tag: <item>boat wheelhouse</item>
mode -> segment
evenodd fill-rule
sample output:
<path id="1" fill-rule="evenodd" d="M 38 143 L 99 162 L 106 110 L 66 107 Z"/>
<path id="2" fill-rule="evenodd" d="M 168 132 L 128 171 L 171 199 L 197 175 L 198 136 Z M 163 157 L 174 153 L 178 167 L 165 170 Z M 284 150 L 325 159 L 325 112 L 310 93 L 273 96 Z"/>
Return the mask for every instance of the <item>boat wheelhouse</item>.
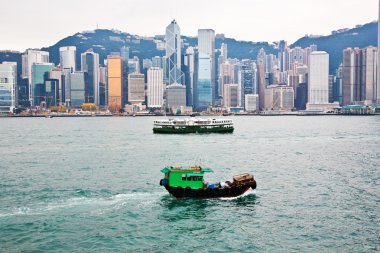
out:
<path id="1" fill-rule="evenodd" d="M 232 182 L 228 181 L 217 183 L 207 183 L 204 179 L 204 174 L 207 173 L 214 172 L 210 169 L 199 166 L 186 167 L 176 166 L 168 166 L 161 170 L 164 174 L 164 178 L 160 180 L 160 185 L 165 187 L 168 192 L 177 198 L 187 197 L 202 198 L 236 197 L 246 192 L 249 188 L 256 189 L 256 184 L 253 175 L 247 173 L 234 176 Z"/>
<path id="2" fill-rule="evenodd" d="M 185 133 L 232 133 L 234 130 L 233 121 L 230 119 L 218 119 L 212 118 L 214 119 L 208 118 L 209 119 L 201 118 L 186 118 L 184 119 L 178 119 L 156 120 L 154 121 L 153 132 L 156 133 L 180 133 L 178 134 Z"/>

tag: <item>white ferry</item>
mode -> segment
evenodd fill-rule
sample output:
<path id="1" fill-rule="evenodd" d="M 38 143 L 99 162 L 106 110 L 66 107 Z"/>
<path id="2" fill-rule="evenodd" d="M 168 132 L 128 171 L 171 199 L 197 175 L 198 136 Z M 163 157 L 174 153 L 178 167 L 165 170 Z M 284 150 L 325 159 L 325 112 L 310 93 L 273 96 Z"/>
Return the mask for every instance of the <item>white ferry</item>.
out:
<path id="1" fill-rule="evenodd" d="M 158 120 L 154 121 L 153 133 L 158 133 L 179 134 L 184 133 L 231 133 L 234 131 L 233 120 L 229 119 L 193 118 L 186 118 L 184 119 L 174 119 Z"/>

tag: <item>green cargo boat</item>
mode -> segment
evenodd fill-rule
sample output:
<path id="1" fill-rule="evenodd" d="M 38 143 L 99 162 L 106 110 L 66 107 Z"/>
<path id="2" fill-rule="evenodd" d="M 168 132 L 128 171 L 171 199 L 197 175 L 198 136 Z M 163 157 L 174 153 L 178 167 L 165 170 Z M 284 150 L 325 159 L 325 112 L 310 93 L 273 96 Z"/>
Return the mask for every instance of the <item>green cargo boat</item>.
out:
<path id="1" fill-rule="evenodd" d="M 186 167 L 174 166 L 168 166 L 161 170 L 164 174 L 164 178 L 160 180 L 160 185 L 165 187 L 168 192 L 177 198 L 189 197 L 196 198 L 209 198 L 232 197 L 236 197 L 241 195 L 246 192 L 250 188 L 255 189 L 257 185 L 253 175 L 247 173 L 234 176 L 232 182 L 228 181 L 217 183 L 207 183 L 204 179 L 204 173 L 214 172 L 210 169 L 199 166 Z"/>
<path id="2" fill-rule="evenodd" d="M 178 134 L 195 133 L 232 133 L 234 130 L 233 121 L 230 119 L 215 119 L 193 118 L 187 118 L 185 119 L 178 119 L 158 120 L 154 121 L 154 125 L 153 130 L 154 133 Z"/>

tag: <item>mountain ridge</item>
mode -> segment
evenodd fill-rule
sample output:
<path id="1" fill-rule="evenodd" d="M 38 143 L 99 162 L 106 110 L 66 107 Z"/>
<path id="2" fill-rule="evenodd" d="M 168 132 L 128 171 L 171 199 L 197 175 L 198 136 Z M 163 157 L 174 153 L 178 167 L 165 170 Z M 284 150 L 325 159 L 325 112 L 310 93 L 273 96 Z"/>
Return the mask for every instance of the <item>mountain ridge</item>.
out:
<path id="1" fill-rule="evenodd" d="M 130 57 L 137 56 L 140 60 L 157 56 L 163 56 L 166 52 L 162 50 L 157 50 L 156 46 L 155 39 L 162 39 L 162 36 L 146 37 L 131 34 L 117 30 L 101 29 L 79 32 L 73 35 L 65 37 L 50 47 L 44 47 L 40 50 L 48 51 L 50 55 L 50 61 L 56 64 L 59 64 L 59 47 L 66 46 L 77 46 L 77 52 L 76 58 L 79 67 L 80 59 L 80 54 L 91 48 L 99 55 L 101 65 L 104 59 L 112 52 L 118 52 L 121 46 L 126 46 L 130 47 Z M 289 46 L 292 48 L 299 46 L 304 48 L 312 44 L 318 45 L 318 50 L 327 51 L 330 55 L 330 73 L 334 74 L 342 59 L 342 52 L 344 48 L 351 47 L 357 47 L 362 48 L 372 45 L 377 46 L 377 22 L 372 22 L 349 29 L 341 29 L 333 32 L 329 35 L 323 36 L 305 36 L 299 39 Z M 219 49 L 222 42 L 228 44 L 228 54 L 229 58 L 233 58 L 244 59 L 249 58 L 256 59 L 259 50 L 263 47 L 267 54 L 272 53 L 276 55 L 278 51 L 275 45 L 268 42 L 256 42 L 239 40 L 218 36 L 215 41 L 215 47 Z M 0 62 L 5 61 L 16 61 L 21 72 L 21 52 L 6 50 L 8 51 L 0 51 Z M 194 47 L 197 43 L 197 37 L 182 36 L 184 43 Z"/>

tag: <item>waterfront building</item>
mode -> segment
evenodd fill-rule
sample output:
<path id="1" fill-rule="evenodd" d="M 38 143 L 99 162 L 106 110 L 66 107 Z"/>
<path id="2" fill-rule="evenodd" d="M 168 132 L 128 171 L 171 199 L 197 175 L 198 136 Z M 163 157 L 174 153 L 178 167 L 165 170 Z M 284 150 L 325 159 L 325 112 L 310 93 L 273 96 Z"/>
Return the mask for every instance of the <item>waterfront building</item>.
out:
<path id="1" fill-rule="evenodd" d="M 297 90 L 296 92 L 297 96 L 295 98 L 295 106 L 297 110 L 305 110 L 308 99 L 308 90 L 307 83 L 301 83 L 297 86 Z"/>
<path id="2" fill-rule="evenodd" d="M 112 112 L 118 112 L 124 107 L 123 100 L 123 62 L 121 56 L 110 56 L 110 54 L 107 58 L 107 62 L 108 94 L 108 109 Z"/>
<path id="3" fill-rule="evenodd" d="M 348 48 L 343 50 L 342 80 L 343 88 L 342 92 L 343 100 L 343 105 L 350 105 L 355 101 L 359 101 L 360 93 L 359 95 L 360 89 L 360 48 L 351 49 L 353 48 Z"/>
<path id="4" fill-rule="evenodd" d="M 49 73 L 49 77 L 48 77 L 50 80 L 54 80 L 55 82 L 57 86 L 57 91 L 58 93 L 56 97 L 57 101 L 55 102 L 60 105 L 64 104 L 65 100 L 65 79 L 64 74 L 61 68 L 52 68 Z M 50 85 L 50 86 L 51 88 L 52 86 Z M 55 86 L 54 86 L 54 87 L 55 90 Z M 53 85 L 55 84 L 51 84 Z"/>
<path id="5" fill-rule="evenodd" d="M 85 96 L 85 76 L 84 72 L 83 72 L 75 71 L 77 72 L 68 73 L 68 78 L 70 85 L 71 89 L 70 90 L 70 103 L 72 107 L 77 108 L 81 108 L 82 104 L 86 103 Z"/>
<path id="6" fill-rule="evenodd" d="M 69 69 L 72 71 L 70 72 L 76 71 L 76 47 L 74 46 L 64 46 L 66 47 L 61 47 L 59 48 L 60 60 L 60 67 L 63 69 Z"/>
<path id="7" fill-rule="evenodd" d="M 167 69 L 168 67 L 168 84 L 178 83 L 182 83 L 183 75 L 181 69 L 181 43 L 180 28 L 175 19 L 166 27 L 165 40 L 165 46 L 166 56 L 168 64 Z"/>
<path id="8" fill-rule="evenodd" d="M 310 60 L 308 82 L 308 100 L 307 109 L 313 110 L 324 109 L 329 102 L 328 100 L 329 94 L 329 56 L 327 52 L 321 51 L 315 51 L 310 54 Z"/>
<path id="9" fill-rule="evenodd" d="M 294 92 L 293 87 L 286 86 L 284 85 L 269 85 L 265 90 L 265 110 L 287 111 L 293 110 L 294 106 Z"/>
<path id="10" fill-rule="evenodd" d="M 128 65 L 129 57 L 129 47 L 123 46 L 120 50 L 120 55 L 122 59 L 123 71 L 123 104 L 129 103 L 128 102 L 128 74 L 129 74 L 128 70 L 129 64 Z M 105 96 L 108 97 L 108 96 L 109 95 Z"/>
<path id="11" fill-rule="evenodd" d="M 259 109 L 259 95 L 257 94 L 248 94 L 246 95 L 245 96 L 245 103 L 244 107 L 246 112 L 257 112 Z"/>
<path id="12" fill-rule="evenodd" d="M 129 74 L 128 77 L 128 97 L 129 101 L 127 101 L 131 104 L 142 104 L 145 100 L 145 77 L 143 74 L 137 73 L 133 73 L 135 74 Z"/>
<path id="13" fill-rule="evenodd" d="M 33 105 L 34 100 L 33 96 L 34 90 L 33 92 L 32 81 L 32 65 L 35 63 L 49 63 L 49 52 L 42 51 L 36 50 L 27 50 L 23 56 L 22 54 L 22 78 L 24 79 L 28 79 L 28 93 L 29 101 L 30 105 Z"/>
<path id="14" fill-rule="evenodd" d="M 211 67 L 210 72 L 211 78 L 210 76 L 211 84 L 212 97 L 211 100 L 213 105 L 218 93 L 215 81 L 215 31 L 211 29 L 199 29 L 198 32 L 198 49 L 199 55 L 208 55 L 210 58 Z"/>
<path id="15" fill-rule="evenodd" d="M 33 63 L 31 70 L 32 76 L 31 75 L 32 84 L 31 93 L 32 101 L 32 105 L 35 106 L 40 106 L 42 102 L 46 102 L 46 89 L 45 82 L 49 77 L 49 72 L 54 68 L 54 64 L 52 63 Z"/>
<path id="16" fill-rule="evenodd" d="M 357 104 L 358 103 L 368 105 L 376 104 L 377 98 L 377 60 L 378 50 L 374 47 L 370 46 L 364 49 L 354 48 L 355 49 L 349 48 L 343 50 L 342 77 L 342 82 L 343 88 L 342 92 L 343 100 L 343 105 Z"/>
<path id="17" fill-rule="evenodd" d="M 183 85 L 176 83 L 178 84 L 172 84 L 167 86 L 166 89 L 166 107 L 169 109 L 174 113 L 175 113 L 180 109 L 186 107 L 186 87 Z"/>
<path id="18" fill-rule="evenodd" d="M 81 71 L 85 73 L 85 91 L 86 102 L 89 103 L 94 103 L 99 106 L 99 54 L 96 53 L 91 50 L 89 50 L 86 52 L 81 54 Z"/>
<path id="19" fill-rule="evenodd" d="M 17 106 L 17 62 L 4 62 L 0 64 L 0 113 L 12 113 Z"/>
<path id="20" fill-rule="evenodd" d="M 100 106 L 104 106 L 108 105 L 108 89 L 107 82 L 108 84 L 107 75 L 107 67 L 99 67 L 99 104 Z M 123 85 L 123 93 L 124 91 L 124 87 Z M 124 72 L 123 74 L 123 77 L 124 79 Z M 124 85 L 124 80 L 122 79 Z M 125 102 L 121 103 L 124 104 L 124 103 Z M 124 68 L 124 65 L 123 66 Z M 124 96 L 124 93 L 123 94 Z"/>
<path id="21" fill-rule="evenodd" d="M 148 108 L 163 108 L 164 102 L 163 98 L 164 96 L 163 69 L 157 67 L 153 67 L 148 70 L 147 75 L 147 104 Z"/>
<path id="22" fill-rule="evenodd" d="M 361 94 L 360 100 L 363 104 L 368 105 L 376 104 L 377 96 L 377 68 L 378 68 L 377 64 L 377 60 L 378 48 L 370 46 L 361 50 L 361 63 L 360 92 L 360 96 Z"/>
<path id="23" fill-rule="evenodd" d="M 195 102 L 195 107 L 200 110 L 206 109 L 207 108 L 212 105 L 212 89 L 211 82 L 212 82 L 211 78 L 212 64 L 211 60 L 210 55 L 201 53 L 199 53 L 198 66 L 198 72 L 197 89 Z"/>
<path id="24" fill-rule="evenodd" d="M 234 107 L 240 107 L 241 105 L 240 100 L 241 102 L 241 93 L 238 84 L 225 84 L 224 86 L 224 90 L 223 95 L 224 93 L 223 102 L 223 107 L 227 108 Z"/>

